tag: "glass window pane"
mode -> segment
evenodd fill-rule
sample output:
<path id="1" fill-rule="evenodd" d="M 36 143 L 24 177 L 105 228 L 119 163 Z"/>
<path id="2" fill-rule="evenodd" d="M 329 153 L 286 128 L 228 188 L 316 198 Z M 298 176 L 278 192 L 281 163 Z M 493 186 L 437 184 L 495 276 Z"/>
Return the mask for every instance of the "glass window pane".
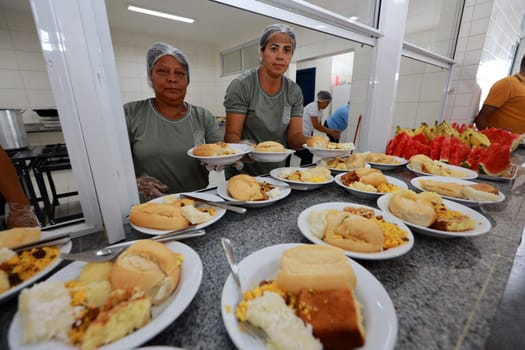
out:
<path id="1" fill-rule="evenodd" d="M 223 75 L 231 74 L 233 73 L 240 72 L 242 69 L 242 59 L 241 50 L 239 47 L 239 49 L 226 53 L 222 54 L 223 71 Z"/>
<path id="2" fill-rule="evenodd" d="M 347 1 L 341 1 L 312 0 L 306 1 L 329 11 L 374 28 L 377 28 L 375 19 L 376 1 L 362 0 L 356 0 L 351 2 Z"/>
<path id="3" fill-rule="evenodd" d="M 259 65 L 259 52 L 258 54 L 259 48 L 258 43 L 254 43 L 254 44 L 247 46 L 246 45 L 243 49 L 244 63 L 244 70 L 256 67 Z"/>
<path id="4" fill-rule="evenodd" d="M 448 57 L 453 58 L 459 29 L 459 25 L 464 3 L 464 0 L 442 0 L 438 1 L 432 0 L 411 0 L 409 4 L 406 27 L 405 40 L 406 41 L 441 55 Z"/>

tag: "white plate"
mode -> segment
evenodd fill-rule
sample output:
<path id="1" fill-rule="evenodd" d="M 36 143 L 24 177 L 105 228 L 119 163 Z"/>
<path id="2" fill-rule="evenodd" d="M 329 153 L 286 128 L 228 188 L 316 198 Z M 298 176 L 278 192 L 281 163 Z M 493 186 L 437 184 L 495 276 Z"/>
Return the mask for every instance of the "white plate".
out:
<path id="1" fill-rule="evenodd" d="M 274 178 L 287 183 L 294 189 L 299 190 L 307 190 L 305 191 L 317 189 L 323 185 L 328 184 L 334 181 L 334 177 L 332 175 L 328 175 L 328 180 L 321 182 L 310 182 L 294 181 L 283 178 L 281 175 L 282 172 L 296 171 L 300 171 L 305 170 L 310 168 L 292 167 L 281 167 L 283 168 L 278 168 L 270 170 L 270 175 Z"/>
<path id="2" fill-rule="evenodd" d="M 280 162 L 284 160 L 290 155 L 296 152 L 295 151 L 295 150 L 290 149 L 286 149 L 282 152 L 263 152 L 253 151 L 249 153 L 249 157 L 259 162 Z"/>
<path id="3" fill-rule="evenodd" d="M 355 169 L 344 169 L 332 168 L 328 166 L 328 162 L 329 162 L 335 158 L 336 157 L 328 157 L 330 158 L 325 158 L 317 160 L 316 164 L 319 166 L 322 166 L 328 169 L 333 173 L 336 174 L 344 172 L 347 172 Z M 371 166 L 367 163 L 365 163 L 363 167 L 366 168 L 370 168 Z M 340 157 L 343 158 L 347 158 L 345 157 Z"/>
<path id="4" fill-rule="evenodd" d="M 214 207 L 216 213 L 210 220 L 203 223 L 195 226 L 196 229 L 201 229 L 211 225 L 221 219 L 225 214 L 226 210 L 222 208 Z M 220 202 L 225 202 L 222 198 L 216 195 L 208 193 L 192 192 L 186 192 L 187 194 L 207 200 L 211 201 Z M 130 225 L 135 229 L 143 233 L 151 235 L 157 235 L 165 233 L 172 231 L 173 230 L 161 230 L 143 227 L 135 225 L 130 222 Z M 154 199 L 148 202 L 160 203 L 164 203 L 164 197 L 173 196 L 168 194 L 167 196 L 159 197 Z M 209 207 L 208 205 L 195 202 L 196 205 L 205 207 Z M 174 194 L 177 196 L 179 194 Z"/>
<path id="5" fill-rule="evenodd" d="M 247 207 L 255 208 L 264 207 L 272 204 L 288 196 L 291 192 L 291 188 L 287 184 L 283 182 L 270 177 L 256 177 L 256 181 L 260 183 L 264 182 L 278 186 L 283 186 L 286 188 L 280 188 L 280 196 L 276 198 L 266 200 L 256 201 L 249 201 L 243 202 L 242 206 Z M 227 189 L 227 182 L 223 182 L 218 185 L 217 190 L 218 195 L 228 201 L 238 201 L 230 196 Z"/>
<path id="6" fill-rule="evenodd" d="M 423 180 L 427 180 L 445 182 L 456 183 L 462 185 L 469 185 L 476 184 L 476 182 L 460 179 L 443 176 L 422 176 L 411 179 L 411 185 L 420 191 L 427 191 L 421 186 L 420 181 Z M 481 204 L 492 204 L 499 203 L 505 200 L 505 196 L 502 192 L 498 191 L 498 199 L 494 201 L 479 201 L 460 198 L 452 197 L 440 194 L 444 198 L 452 200 L 460 203 L 470 207 L 478 206 Z"/>
<path id="7" fill-rule="evenodd" d="M 341 178 L 344 174 L 344 173 L 336 175 L 335 180 L 336 184 L 340 186 L 351 193 L 357 197 L 365 199 L 375 199 L 380 196 L 384 195 L 386 193 L 380 192 L 372 192 L 364 191 L 352 188 L 347 186 L 342 182 Z M 408 187 L 406 183 L 401 180 L 395 178 L 390 176 L 385 176 L 388 183 L 392 184 L 401 188 L 402 189 L 407 189 Z"/>
<path id="8" fill-rule="evenodd" d="M 337 157 L 349 155 L 350 153 L 354 148 L 353 145 L 351 148 L 347 149 L 336 149 L 320 148 L 310 147 L 305 144 L 303 144 L 303 148 L 307 149 L 309 151 L 314 155 L 322 158 L 329 157 Z"/>
<path id="9" fill-rule="evenodd" d="M 449 209 L 459 211 L 473 219 L 476 223 L 476 227 L 471 230 L 459 232 L 452 232 L 434 229 L 416 225 L 402 219 L 401 220 L 415 231 L 428 236 L 440 238 L 472 237 L 488 233 L 491 228 L 491 224 L 487 218 L 476 211 L 461 204 L 445 199 L 443 199 L 443 204 Z M 378 198 L 377 204 L 380 209 L 389 214 L 395 216 L 389 209 L 389 203 L 391 194 L 386 194 Z"/>
<path id="10" fill-rule="evenodd" d="M 447 164 L 442 162 L 440 162 L 443 166 L 447 167 L 453 170 L 463 171 L 465 175 L 460 179 L 474 179 L 478 177 L 478 173 L 472 170 L 463 167 L 452 165 Z M 430 175 L 434 176 L 433 174 L 427 173 L 413 169 L 410 164 L 409 162 L 406 166 L 409 170 L 417 174 L 422 175 Z M 458 177 L 451 177 L 454 178 L 460 178 Z"/>
<path id="11" fill-rule="evenodd" d="M 202 279 L 203 269 L 201 260 L 198 254 L 190 247 L 182 243 L 173 241 L 166 243 L 166 246 L 175 252 L 184 255 L 184 261 L 182 266 L 180 283 L 174 293 L 164 303 L 152 307 L 152 320 L 148 324 L 127 336 L 117 341 L 100 348 L 102 350 L 110 350 L 129 349 L 144 343 L 159 333 L 170 324 L 183 312 L 193 299 L 199 288 Z M 23 331 L 21 315 L 17 312 L 10 326 L 8 336 L 8 341 L 10 348 L 24 350 L 50 349 L 57 350 L 77 350 L 73 346 L 57 341 L 49 341 L 26 345 L 22 344 L 22 337 Z M 67 266 L 49 278 L 48 280 L 61 281 L 67 281 L 77 278 L 82 268 L 87 263 L 76 261 Z"/>
<path id="12" fill-rule="evenodd" d="M 21 283 L 14 287 L 0 294 L 0 303 L 9 299 L 17 294 L 21 290 L 37 281 L 44 276 L 49 273 L 57 266 L 63 261 L 59 256 L 58 258 L 44 269 L 39 272 L 30 278 Z M 68 243 L 60 247 L 60 251 L 64 253 L 69 253 L 72 247 L 72 243 L 68 241 Z M 41 239 L 46 239 L 58 235 L 54 233 L 47 231 L 41 231 Z"/>
<path id="13" fill-rule="evenodd" d="M 353 260 L 349 259 L 349 263 L 353 269 L 357 278 L 356 297 L 363 306 L 362 310 L 366 335 L 366 344 L 360 350 L 374 350 L 393 349 L 396 342 L 398 327 L 396 313 L 392 302 L 383 286 L 369 271 Z M 255 252 L 243 259 L 239 265 L 240 277 L 242 285 L 249 289 L 256 287 L 262 280 L 271 280 L 275 279 L 280 266 L 280 259 L 284 251 L 302 244 L 281 244 L 268 247 Z M 230 273 L 226 281 L 222 292 L 221 305 L 221 311 L 224 324 L 231 339 L 238 349 L 245 350 L 261 350 L 266 348 L 261 339 L 253 337 L 246 333 L 239 330 L 239 325 L 235 317 L 235 307 L 241 296 Z"/>
<path id="14" fill-rule="evenodd" d="M 202 162 L 206 164 L 213 165 L 228 165 L 233 164 L 239 160 L 245 155 L 251 152 L 254 149 L 250 146 L 245 144 L 241 144 L 227 143 L 230 148 L 238 150 L 240 152 L 234 154 L 222 156 L 197 156 L 193 154 L 194 147 L 188 150 L 187 153 L 188 156 L 198 159 Z"/>
<path id="15" fill-rule="evenodd" d="M 380 252 L 367 253 L 344 250 L 346 255 L 356 259 L 377 260 L 382 260 L 394 258 L 404 255 L 412 249 L 414 242 L 414 238 L 412 233 L 408 227 L 400 220 L 392 215 L 386 213 L 377 209 L 370 207 L 353 203 L 341 202 L 331 202 L 329 203 L 324 203 L 312 206 L 302 211 L 297 220 L 299 229 L 303 235 L 305 237 L 313 243 L 321 245 L 330 245 L 330 244 L 312 234 L 308 222 L 308 217 L 312 211 L 318 211 L 330 209 L 342 210 L 346 207 L 357 207 L 370 209 L 374 210 L 376 216 L 383 216 L 384 220 L 395 224 L 401 229 L 406 231 L 408 234 L 408 242 L 400 246 Z"/>
<path id="16" fill-rule="evenodd" d="M 409 161 L 404 158 L 395 156 L 389 156 L 391 157 L 398 161 L 398 163 L 396 164 L 390 164 L 371 162 L 366 161 L 369 164 L 374 168 L 384 170 L 391 170 L 397 167 L 402 166 L 408 163 L 408 162 Z"/>

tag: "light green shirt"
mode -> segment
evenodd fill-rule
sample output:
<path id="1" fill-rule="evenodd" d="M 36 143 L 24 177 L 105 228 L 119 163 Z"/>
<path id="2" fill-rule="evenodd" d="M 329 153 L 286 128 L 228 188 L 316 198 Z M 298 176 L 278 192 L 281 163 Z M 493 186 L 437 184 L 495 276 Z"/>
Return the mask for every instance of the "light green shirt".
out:
<path id="1" fill-rule="evenodd" d="M 224 101 L 225 113 L 235 113 L 247 115 L 242 133 L 242 139 L 253 141 L 257 143 L 264 141 L 276 141 L 286 146 L 286 133 L 292 116 L 302 118 L 303 108 L 303 96 L 299 85 L 286 77 L 282 77 L 282 85 L 280 90 L 277 94 L 270 96 L 261 88 L 258 77 L 258 69 L 254 69 L 242 74 L 231 82 L 227 89 Z M 268 173 L 272 169 L 284 165 L 284 161 L 277 163 L 263 163 L 245 164 L 243 171 L 253 175 Z M 227 168 L 227 177 L 232 168 Z"/>
<path id="2" fill-rule="evenodd" d="M 188 108 L 187 112 L 182 118 L 175 120 L 166 118 L 157 111 L 153 103 L 154 99 L 148 99 L 124 104 L 124 108 L 136 177 L 148 175 L 157 179 L 169 187 L 168 193 L 176 193 L 201 189 L 208 186 L 208 172 L 205 167 L 200 161 L 187 155 L 188 150 L 196 145 L 204 143 L 212 143 L 223 140 L 223 135 L 219 128 L 214 116 L 206 109 L 186 103 Z"/>

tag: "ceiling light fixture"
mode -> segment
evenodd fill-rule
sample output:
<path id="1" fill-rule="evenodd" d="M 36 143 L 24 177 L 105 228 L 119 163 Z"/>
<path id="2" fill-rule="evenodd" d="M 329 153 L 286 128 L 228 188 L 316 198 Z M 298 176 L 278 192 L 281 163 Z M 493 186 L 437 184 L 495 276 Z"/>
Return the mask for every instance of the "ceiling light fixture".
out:
<path id="1" fill-rule="evenodd" d="M 138 7 L 132 5 L 128 5 L 128 10 L 140 13 L 156 16 L 182 22 L 188 23 L 192 23 L 196 20 L 190 18 L 178 16 L 158 11 L 146 9 Z"/>

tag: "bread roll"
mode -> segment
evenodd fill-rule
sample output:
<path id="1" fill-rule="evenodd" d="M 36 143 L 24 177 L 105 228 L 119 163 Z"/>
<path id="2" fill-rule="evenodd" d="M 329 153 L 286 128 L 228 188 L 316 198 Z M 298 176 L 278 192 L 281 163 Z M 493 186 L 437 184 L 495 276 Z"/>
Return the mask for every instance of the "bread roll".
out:
<path id="1" fill-rule="evenodd" d="M 276 283 L 279 288 L 290 293 L 298 293 L 301 288 L 310 288 L 316 290 L 343 289 L 355 289 L 356 283 L 355 273 L 349 264 L 342 250 L 334 247 L 315 245 L 305 245 L 289 249 L 282 254 L 280 265 L 281 266 L 276 279 Z"/>
<path id="2" fill-rule="evenodd" d="M 379 185 L 388 183 L 387 179 L 381 171 L 377 169 L 371 168 L 359 168 L 355 170 L 359 178 L 359 182 L 369 185 L 374 186 L 376 189 Z"/>
<path id="3" fill-rule="evenodd" d="M 414 191 L 403 189 L 396 192 L 392 193 L 389 203 L 389 209 L 393 214 L 402 219 L 419 226 L 428 227 L 434 223 L 437 218 L 437 215 L 430 201 L 429 200 L 419 196 Z M 431 192 L 422 192 L 426 194 Z"/>
<path id="4" fill-rule="evenodd" d="M 131 246 L 123 253 L 118 257 L 111 271 L 110 278 L 113 289 L 120 289 L 138 287 L 145 291 L 152 299 L 152 304 L 160 304 L 171 295 L 178 285 L 180 278 L 183 256 L 174 252 L 161 243 L 150 240 L 141 240 Z"/>
<path id="5" fill-rule="evenodd" d="M 366 158 L 365 154 L 361 153 L 357 153 L 351 155 L 346 158 L 344 162 L 347 170 L 353 170 L 359 168 L 365 168 Z"/>
<path id="6" fill-rule="evenodd" d="M 328 138 L 320 136 L 319 136 L 316 135 L 312 136 L 307 139 L 307 145 L 308 147 L 319 148 L 328 148 L 329 142 Z"/>
<path id="7" fill-rule="evenodd" d="M 376 222 L 358 215 L 353 214 L 343 211 L 330 211 L 327 215 L 326 222 L 327 222 L 324 239 L 327 243 L 347 250 L 359 252 L 378 252 L 382 251 L 384 238 L 383 231 Z"/>
<path id="8" fill-rule="evenodd" d="M 478 183 L 480 184 L 467 185 L 462 187 L 462 194 L 466 199 L 478 201 L 495 201 L 499 199 L 499 192 L 496 188 L 491 185 L 484 183 Z"/>
<path id="9" fill-rule="evenodd" d="M 227 184 L 228 193 L 236 200 L 245 201 L 255 201 L 260 200 L 267 199 L 267 197 L 260 185 L 256 180 L 256 178 L 249 175 L 244 174 L 240 174 L 230 178 Z"/>
<path id="10" fill-rule="evenodd" d="M 11 248 L 30 243 L 39 240 L 41 236 L 41 231 L 39 227 L 30 228 L 24 227 L 17 228 L 13 228 L 5 231 L 0 231 L 0 248 L 4 247 Z"/>
<path id="11" fill-rule="evenodd" d="M 281 144 L 277 142 L 273 141 L 265 141 L 256 145 L 255 150 L 255 151 L 262 152 L 284 152 L 285 150 L 284 146 Z"/>
<path id="12" fill-rule="evenodd" d="M 132 207 L 129 218 L 131 223 L 138 226 L 155 229 L 164 230 L 174 230 L 188 227 L 191 223 L 184 217 L 180 207 L 168 204 L 149 202 L 138 205 Z"/>
<path id="13" fill-rule="evenodd" d="M 193 154 L 197 156 L 215 156 L 219 150 L 219 146 L 215 144 L 202 144 L 200 145 L 199 145 L 193 149 Z"/>

